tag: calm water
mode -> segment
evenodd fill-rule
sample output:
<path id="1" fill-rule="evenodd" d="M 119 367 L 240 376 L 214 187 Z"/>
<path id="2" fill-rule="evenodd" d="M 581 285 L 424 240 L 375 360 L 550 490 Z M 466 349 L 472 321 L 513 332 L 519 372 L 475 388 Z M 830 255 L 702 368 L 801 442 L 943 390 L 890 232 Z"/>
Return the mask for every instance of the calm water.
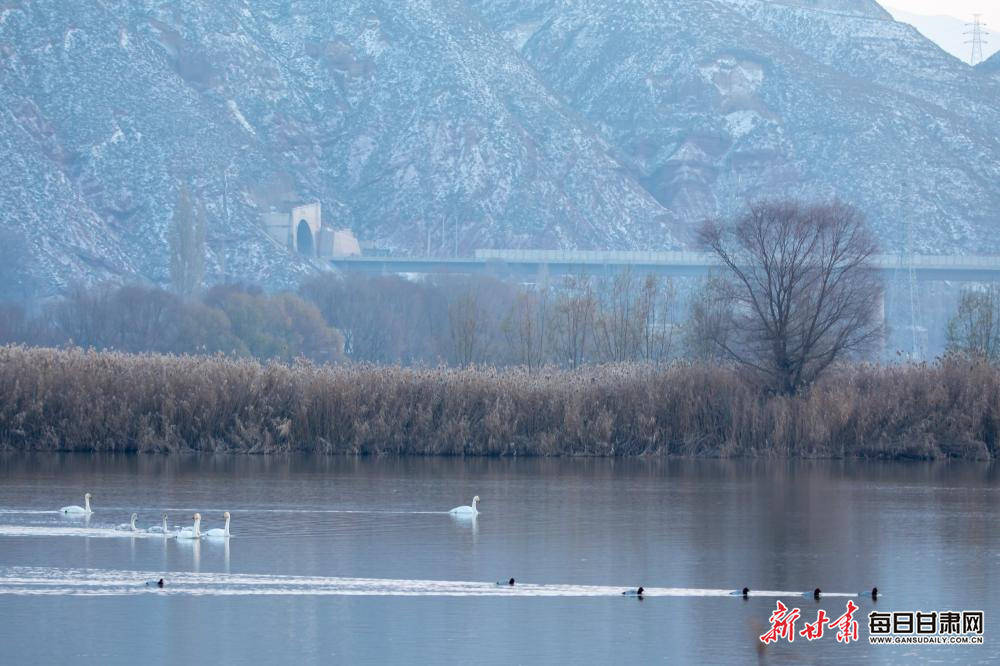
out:
<path id="1" fill-rule="evenodd" d="M 211 658 L 219 663 L 582 663 L 698 661 L 709 663 L 831 663 L 864 658 L 888 664 L 907 658 L 930 662 L 984 663 L 996 658 L 1000 641 L 1000 472 L 997 465 L 594 461 L 396 460 L 229 457 L 0 456 L 0 663 L 162 664 Z M 985 646 L 872 647 L 866 644 L 870 598 L 859 598 L 860 643 L 840 646 L 830 632 L 820 641 L 759 646 L 778 598 L 812 621 L 821 607 L 833 618 L 844 612 L 845 597 L 807 598 L 787 594 L 743 599 L 726 594 L 745 585 L 754 590 L 852 592 L 880 587 L 879 610 L 985 610 Z M 112 528 L 137 510 L 141 528 L 156 524 L 165 510 L 172 524 L 187 525 L 194 510 L 203 514 L 203 528 L 220 527 L 223 510 L 233 513 L 231 540 L 191 542 L 117 534 Z M 88 520 L 66 518 L 50 510 L 81 502 L 84 491 L 93 492 L 94 515 Z M 458 522 L 445 511 L 481 495 L 479 520 Z M 618 592 L 641 584 L 652 591 L 644 600 L 622 597 Z M 146 589 L 142 581 L 164 576 L 165 590 Z M 515 576 L 516 588 L 497 588 L 492 582 Z"/>

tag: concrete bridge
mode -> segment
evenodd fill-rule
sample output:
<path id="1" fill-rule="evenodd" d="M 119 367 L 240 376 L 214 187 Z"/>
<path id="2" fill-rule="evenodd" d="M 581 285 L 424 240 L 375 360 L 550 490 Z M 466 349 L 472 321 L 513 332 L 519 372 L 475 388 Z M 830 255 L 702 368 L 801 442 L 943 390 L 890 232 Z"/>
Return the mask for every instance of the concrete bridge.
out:
<path id="1" fill-rule="evenodd" d="M 675 277 L 699 277 L 719 268 L 718 260 L 711 253 L 689 252 L 519 250 L 476 250 L 473 257 L 442 258 L 438 257 L 349 257 L 332 259 L 331 263 L 338 269 L 379 274 L 483 274 L 501 277 L 541 278 L 568 275 L 609 275 L 628 269 L 638 274 L 656 274 Z M 972 255 L 917 255 L 907 258 L 895 255 L 879 255 L 875 257 L 875 266 L 888 273 L 913 270 L 918 281 L 992 282 L 1000 280 L 1000 256 Z"/>

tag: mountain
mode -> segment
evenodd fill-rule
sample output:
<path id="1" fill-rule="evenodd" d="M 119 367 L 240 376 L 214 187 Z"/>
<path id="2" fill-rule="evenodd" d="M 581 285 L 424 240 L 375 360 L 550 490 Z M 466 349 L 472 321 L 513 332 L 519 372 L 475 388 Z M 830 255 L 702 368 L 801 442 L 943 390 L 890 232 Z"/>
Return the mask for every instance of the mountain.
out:
<path id="1" fill-rule="evenodd" d="M 905 241 L 904 220 L 912 221 L 914 246 L 925 252 L 991 251 L 1000 248 L 995 231 L 999 207 L 1000 147 L 995 129 L 1000 121 L 1000 89 L 943 52 L 911 27 L 893 22 L 876 2 L 767 2 L 755 0 L 677 1 L 533 0 L 529 2 L 468 0 L 541 74 L 552 88 L 622 150 L 627 167 L 663 205 L 690 227 L 705 215 L 728 215 L 759 196 L 838 197 L 858 205 L 872 221 L 889 251 L 900 248 Z"/>
<path id="2" fill-rule="evenodd" d="M 0 163 L 0 227 L 26 241 L 33 280 L 41 292 L 54 293 L 77 281 L 137 279 L 163 284 L 168 280 L 167 234 L 179 186 L 186 183 L 208 214 L 208 279 L 242 279 L 276 286 L 289 285 L 315 267 L 269 240 L 260 223 L 263 213 L 318 199 L 331 226 L 352 228 L 360 238 L 401 253 L 448 255 L 489 247 L 668 249 L 690 244 L 694 227 L 707 216 L 730 215 L 760 197 L 842 198 L 867 213 L 889 252 L 902 246 L 909 230 L 917 250 L 936 253 L 1000 251 L 996 229 L 1000 207 L 1000 78 L 981 75 L 996 68 L 996 58 L 973 70 L 869 0 L 220 0 L 105 0 L 99 3 L 66 3 L 61 0 L 9 0 L 0 9 L 0 147 L 9 158 Z"/>
<path id="3" fill-rule="evenodd" d="M 188 181 L 208 212 L 209 272 L 274 284 L 288 284 L 309 267 L 268 240 L 259 223 L 262 212 L 318 198 L 333 212 L 332 225 L 353 227 L 358 236 L 401 251 L 466 252 L 475 247 L 676 247 L 670 215 L 620 166 L 613 146 L 551 94 L 529 65 L 456 1 L 319 1 L 125 1 L 66 5 L 62 0 L 34 0 L 4 5 L 0 20 L 3 53 L 0 143 L 14 159 L 3 164 L 2 224 L 27 236 L 40 279 L 58 288 L 73 281 L 134 276 L 163 284 L 168 278 L 167 231 L 179 184 Z M 228 173 L 228 214 L 223 197 Z"/>
<path id="4" fill-rule="evenodd" d="M 1000 52 L 998 52 L 987 60 L 981 63 L 976 67 L 979 71 L 996 76 L 1000 76 Z"/>

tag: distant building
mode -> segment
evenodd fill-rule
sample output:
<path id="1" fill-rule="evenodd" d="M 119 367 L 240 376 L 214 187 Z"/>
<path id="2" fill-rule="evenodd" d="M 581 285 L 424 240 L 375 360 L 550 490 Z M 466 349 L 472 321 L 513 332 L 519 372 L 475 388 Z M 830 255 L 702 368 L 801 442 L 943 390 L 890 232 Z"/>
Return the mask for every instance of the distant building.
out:
<path id="1" fill-rule="evenodd" d="M 270 212 L 263 215 L 263 224 L 269 235 L 277 242 L 301 255 L 313 258 L 329 258 L 361 255 L 360 245 L 350 229 L 336 229 L 323 223 L 321 203 L 315 202 L 293 207 L 290 213 Z"/>

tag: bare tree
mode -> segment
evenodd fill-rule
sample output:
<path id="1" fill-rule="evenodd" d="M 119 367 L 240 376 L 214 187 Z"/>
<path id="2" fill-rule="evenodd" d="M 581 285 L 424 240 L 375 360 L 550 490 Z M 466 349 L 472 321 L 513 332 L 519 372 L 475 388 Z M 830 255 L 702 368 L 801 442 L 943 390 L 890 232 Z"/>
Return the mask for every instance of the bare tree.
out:
<path id="1" fill-rule="evenodd" d="M 710 278 L 694 291 L 688 306 L 688 318 L 683 328 L 683 343 L 687 356 L 702 362 L 718 362 L 725 359 L 725 351 L 730 345 L 732 310 L 729 300 L 719 296 L 725 291 L 713 283 L 714 278 Z"/>
<path id="2" fill-rule="evenodd" d="M 984 359 L 992 362 L 1000 360 L 1000 287 L 992 285 L 983 291 L 963 290 L 956 314 L 949 322 L 947 332 L 947 348 L 950 353 L 956 353 Z"/>
<path id="3" fill-rule="evenodd" d="M 7 302 L 26 303 L 30 294 L 30 270 L 31 260 L 28 244 L 23 233 L 19 230 L 12 228 L 0 229 L 0 302 Z"/>
<path id="4" fill-rule="evenodd" d="M 553 322 L 551 329 L 554 347 L 560 364 L 566 363 L 572 368 L 580 367 L 586 360 L 591 345 L 597 304 L 590 278 L 585 276 L 568 276 L 561 286 L 559 299 L 554 307 Z"/>
<path id="5" fill-rule="evenodd" d="M 646 276 L 639 290 L 635 312 L 640 345 L 639 352 L 643 361 L 654 363 L 659 363 L 668 359 L 672 348 L 674 327 L 670 319 L 670 310 L 675 294 L 673 284 L 669 279 L 665 281 L 651 274 Z"/>
<path id="6" fill-rule="evenodd" d="M 636 287 L 635 280 L 630 271 L 626 269 L 609 280 L 600 280 L 599 285 L 599 295 L 597 315 L 595 321 L 595 347 L 599 358 L 605 362 L 623 362 L 634 360 L 638 353 L 640 341 L 640 334 L 636 324 L 636 312 L 637 304 L 634 292 Z"/>
<path id="7" fill-rule="evenodd" d="M 834 362 L 867 351 L 881 338 L 882 324 L 880 313 L 882 283 L 871 261 L 877 250 L 876 241 L 858 210 L 844 204 L 804 205 L 793 202 L 752 204 L 748 212 L 730 226 L 711 221 L 704 224 L 699 237 L 718 257 L 727 270 L 726 277 L 716 283 L 722 290 L 720 295 L 733 306 L 729 338 L 713 340 L 727 355 L 755 374 L 759 381 L 778 393 L 792 394 L 814 381 Z"/>
<path id="8" fill-rule="evenodd" d="M 536 290 L 520 289 L 502 322 L 501 328 L 513 361 L 517 364 L 532 369 L 540 367 L 546 362 L 549 337 L 549 325 L 551 316 L 549 306 L 549 291 L 545 286 Z"/>
<path id="9" fill-rule="evenodd" d="M 205 211 L 203 205 L 193 203 L 186 185 L 182 185 L 178 193 L 178 198 L 173 213 L 169 237 L 170 247 L 170 272 L 171 282 L 176 292 L 183 297 L 191 296 L 197 293 L 201 286 L 204 274 L 205 244 Z"/>
<path id="10" fill-rule="evenodd" d="M 476 284 L 465 289 L 449 304 L 448 315 L 452 345 L 452 357 L 455 364 L 461 366 L 467 366 L 484 362 L 488 355 L 488 340 L 489 334 L 487 321 L 488 315 L 484 310 L 481 297 Z"/>

